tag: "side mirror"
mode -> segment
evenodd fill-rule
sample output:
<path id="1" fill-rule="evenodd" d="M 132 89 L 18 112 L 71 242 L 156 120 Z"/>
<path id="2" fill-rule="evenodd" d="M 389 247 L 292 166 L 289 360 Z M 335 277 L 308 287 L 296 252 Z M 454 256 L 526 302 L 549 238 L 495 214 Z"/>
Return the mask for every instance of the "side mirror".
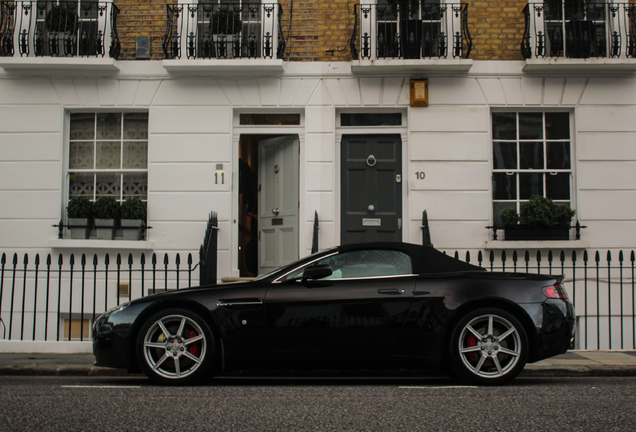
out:
<path id="1" fill-rule="evenodd" d="M 315 265 L 307 267 L 304 271 L 302 279 L 304 283 L 309 280 L 316 280 L 325 278 L 332 275 L 333 271 L 329 265 Z"/>

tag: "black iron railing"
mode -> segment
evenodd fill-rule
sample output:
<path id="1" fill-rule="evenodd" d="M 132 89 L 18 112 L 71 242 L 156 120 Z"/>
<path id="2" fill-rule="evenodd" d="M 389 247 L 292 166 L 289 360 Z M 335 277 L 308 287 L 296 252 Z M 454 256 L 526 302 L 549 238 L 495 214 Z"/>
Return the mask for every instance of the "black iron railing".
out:
<path id="1" fill-rule="evenodd" d="M 164 255 L 162 259 L 155 254 L 147 261 L 144 254 L 126 258 L 119 255 L 111 261 L 108 256 L 47 256 L 42 262 L 39 255 L 31 256 L 24 254 L 21 258 L 3 253 L 0 259 L 0 340 L 32 341 L 90 340 L 90 324 L 99 313 L 131 299 L 158 292 L 190 286 L 197 264 L 193 264 L 192 255 L 188 253 L 187 266 L 181 264 L 180 255 Z M 532 252 L 528 251 L 474 252 L 451 252 L 455 257 L 493 271 L 561 274 L 565 275 L 565 286 L 575 307 L 577 316 L 577 332 L 576 349 L 636 349 L 636 312 L 635 251 L 572 252 L 544 250 Z"/>
<path id="2" fill-rule="evenodd" d="M 134 257 L 130 253 L 126 259 L 119 254 L 111 260 L 109 255 L 87 257 L 84 253 L 80 256 L 59 254 L 56 258 L 49 253 L 43 261 L 38 253 L 34 257 L 24 254 L 20 259 L 16 252 L 11 259 L 4 252 L 0 258 L 0 339 L 11 340 L 41 340 L 45 341 L 76 340 L 89 340 L 90 323 L 99 314 L 128 300 L 163 291 L 178 289 L 192 285 L 192 275 L 198 264 L 194 263 L 191 253 L 187 257 L 187 268 L 182 268 L 180 253 L 172 256 L 165 254 L 162 259 L 154 254 L 147 260 L 144 253 Z"/>
<path id="3" fill-rule="evenodd" d="M 200 248 L 199 256 L 200 258 L 200 285 L 215 284 L 217 281 L 217 260 L 218 256 L 217 252 L 218 246 L 218 232 L 219 228 L 218 223 L 218 214 L 215 212 L 210 212 L 203 243 Z"/>
<path id="4" fill-rule="evenodd" d="M 71 57 L 103 57 L 107 55 L 116 59 L 119 55 L 121 46 L 117 32 L 117 18 L 119 10 L 113 2 L 83 1 L 48 1 L 40 0 L 26 1 L 0 1 L 0 56 L 13 56 L 18 55 L 22 57 L 36 56 Z"/>
<path id="5" fill-rule="evenodd" d="M 389 4 L 369 4 L 355 5 L 354 10 L 355 19 L 353 33 L 350 46 L 353 59 L 419 59 L 424 58 L 455 59 L 468 58 L 472 48 L 472 39 L 468 27 L 468 5 L 463 3 L 428 3 L 413 0 Z"/>
<path id="6" fill-rule="evenodd" d="M 282 7 L 276 3 L 257 3 L 239 4 L 225 3 L 221 4 L 213 3 L 180 3 L 176 5 L 167 5 L 167 24 L 163 42 L 165 59 L 199 59 L 203 58 L 236 59 L 246 58 L 255 59 L 282 59 L 285 51 L 285 41 L 282 35 L 281 23 Z"/>
<path id="7" fill-rule="evenodd" d="M 602 2 L 547 0 L 542 3 L 530 3 L 522 10 L 525 17 L 525 30 L 521 45 L 522 53 L 525 59 L 538 58 L 630 58 L 636 56 L 636 5 L 632 3 L 617 3 L 609 1 Z"/>

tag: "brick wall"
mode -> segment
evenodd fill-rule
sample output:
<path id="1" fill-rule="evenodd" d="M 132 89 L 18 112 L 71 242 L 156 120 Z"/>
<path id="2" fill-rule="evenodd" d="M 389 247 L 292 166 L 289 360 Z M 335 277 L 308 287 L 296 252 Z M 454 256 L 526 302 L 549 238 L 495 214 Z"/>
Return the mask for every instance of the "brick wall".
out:
<path id="1" fill-rule="evenodd" d="M 166 28 L 166 3 L 149 0 L 116 0 L 116 5 L 120 10 L 117 27 L 118 33 L 122 46 L 119 60 L 134 60 L 136 49 L 136 36 L 141 35 L 149 35 L 151 40 L 150 49 L 151 59 L 156 60 L 163 59 L 162 41 Z"/>
<path id="2" fill-rule="evenodd" d="M 283 33 L 287 41 L 288 60 L 295 61 L 347 61 L 351 60 L 349 41 L 354 27 L 353 5 L 358 3 L 354 0 L 280 0 L 284 10 L 282 23 Z M 292 18 L 292 24 L 290 29 L 289 23 Z"/>
<path id="3" fill-rule="evenodd" d="M 527 4 L 528 0 L 465 0 L 468 5 L 468 14 L 469 30 L 473 39 L 473 50 L 470 57 L 475 60 L 523 60 L 520 48 L 525 25 L 522 10 Z"/>

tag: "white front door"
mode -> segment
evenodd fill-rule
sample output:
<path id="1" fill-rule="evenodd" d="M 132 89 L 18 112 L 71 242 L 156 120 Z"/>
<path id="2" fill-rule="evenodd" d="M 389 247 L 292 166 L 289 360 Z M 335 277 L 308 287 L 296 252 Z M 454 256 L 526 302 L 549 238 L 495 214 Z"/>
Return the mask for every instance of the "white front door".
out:
<path id="1" fill-rule="evenodd" d="M 298 259 L 299 241 L 298 227 L 299 199 L 299 138 L 295 135 L 259 140 L 259 161 L 258 165 L 259 187 L 258 207 L 259 211 L 259 274 L 264 274 Z"/>

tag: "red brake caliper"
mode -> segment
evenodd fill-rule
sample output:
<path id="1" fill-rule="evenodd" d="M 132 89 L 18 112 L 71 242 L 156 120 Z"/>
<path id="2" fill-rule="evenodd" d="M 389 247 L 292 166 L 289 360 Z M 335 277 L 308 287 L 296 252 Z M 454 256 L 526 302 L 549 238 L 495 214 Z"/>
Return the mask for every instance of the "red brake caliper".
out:
<path id="1" fill-rule="evenodd" d="M 468 347 L 472 347 L 477 345 L 477 339 L 473 334 L 469 334 L 466 338 L 466 346 Z M 472 362 L 476 362 L 477 360 L 477 353 L 473 352 L 467 354 L 468 359 Z"/>
<path id="2" fill-rule="evenodd" d="M 199 342 L 196 343 L 191 345 L 190 345 L 189 349 L 188 349 L 191 354 L 196 357 L 198 357 L 200 353 Z M 189 337 L 192 338 L 197 336 L 197 334 L 195 331 L 191 331 Z"/>

